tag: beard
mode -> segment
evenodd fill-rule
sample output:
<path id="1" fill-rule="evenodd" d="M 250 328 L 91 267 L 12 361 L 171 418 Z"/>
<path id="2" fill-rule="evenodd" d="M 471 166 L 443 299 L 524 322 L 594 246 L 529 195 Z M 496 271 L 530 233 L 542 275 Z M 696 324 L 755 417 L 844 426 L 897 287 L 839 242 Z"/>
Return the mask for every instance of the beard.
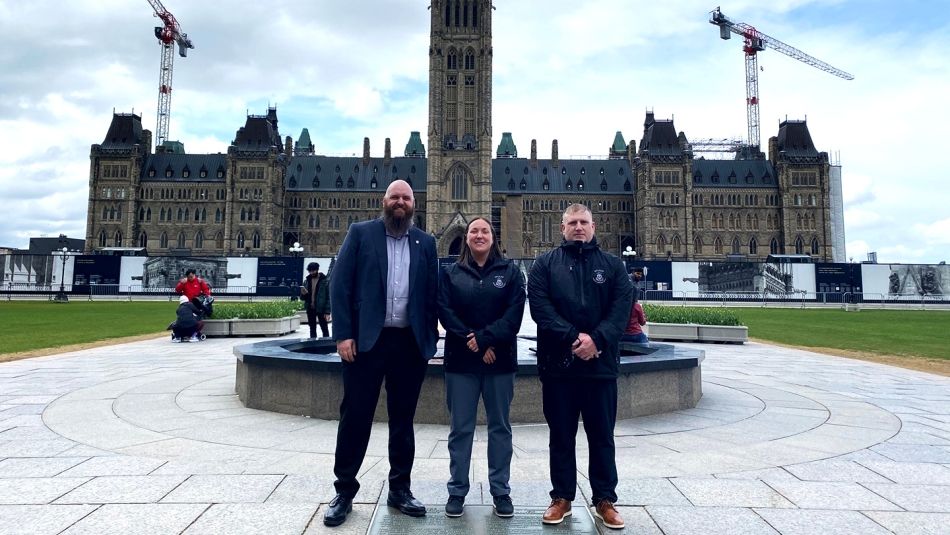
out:
<path id="1" fill-rule="evenodd" d="M 414 210 L 410 208 L 403 207 L 404 216 L 399 216 L 395 213 L 395 209 L 391 206 L 384 206 L 382 217 L 387 233 L 393 236 L 399 237 L 405 234 L 412 225 Z"/>

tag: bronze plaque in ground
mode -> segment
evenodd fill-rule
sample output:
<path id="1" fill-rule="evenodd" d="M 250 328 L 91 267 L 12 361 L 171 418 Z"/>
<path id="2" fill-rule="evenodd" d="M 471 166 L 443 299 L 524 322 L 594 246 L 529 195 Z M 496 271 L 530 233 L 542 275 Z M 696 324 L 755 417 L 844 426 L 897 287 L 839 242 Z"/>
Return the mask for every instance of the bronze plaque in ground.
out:
<path id="1" fill-rule="evenodd" d="M 546 507 L 515 507 L 515 513 L 513 517 L 505 519 L 495 516 L 491 505 L 466 505 L 463 516 L 456 518 L 449 518 L 444 515 L 442 505 L 427 505 L 428 513 L 425 517 L 415 518 L 404 515 L 396 510 L 381 504 L 377 509 L 368 532 L 369 535 L 524 535 L 544 533 L 549 534 L 591 534 L 597 532 L 592 517 L 586 507 L 575 507 L 572 515 L 559 525 L 543 525 L 540 520 Z"/>

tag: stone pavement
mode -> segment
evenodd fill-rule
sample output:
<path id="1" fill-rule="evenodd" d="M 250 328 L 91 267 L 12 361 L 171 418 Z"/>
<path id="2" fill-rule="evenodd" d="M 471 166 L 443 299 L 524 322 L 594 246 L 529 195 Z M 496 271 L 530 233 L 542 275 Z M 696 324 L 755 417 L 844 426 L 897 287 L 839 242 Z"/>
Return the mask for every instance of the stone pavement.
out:
<path id="1" fill-rule="evenodd" d="M 0 364 L 0 534 L 219 533 L 365 533 L 386 483 L 386 424 L 376 424 L 361 478 L 362 485 L 353 514 L 342 527 L 331 530 L 322 525 L 323 508 L 332 496 L 332 463 L 336 422 L 244 409 L 234 393 L 234 344 L 249 339 L 211 339 L 200 344 L 171 344 L 164 338 Z M 695 345 L 705 350 L 703 398 L 695 409 L 622 421 L 617 426 L 620 509 L 627 523 L 626 533 L 662 534 L 950 534 L 950 379 L 897 368 L 754 343 L 743 345 Z M 511 494 L 517 506 L 547 505 L 547 427 L 535 424 L 515 427 Z M 442 515 L 448 466 L 445 426 L 418 425 L 413 489 L 417 497 L 433 506 L 429 515 Z M 485 432 L 479 427 L 472 471 L 473 489 L 467 504 L 488 504 Z M 581 512 L 589 493 L 582 459 L 575 511 Z M 579 455 L 587 457 L 583 432 L 578 435 Z"/>

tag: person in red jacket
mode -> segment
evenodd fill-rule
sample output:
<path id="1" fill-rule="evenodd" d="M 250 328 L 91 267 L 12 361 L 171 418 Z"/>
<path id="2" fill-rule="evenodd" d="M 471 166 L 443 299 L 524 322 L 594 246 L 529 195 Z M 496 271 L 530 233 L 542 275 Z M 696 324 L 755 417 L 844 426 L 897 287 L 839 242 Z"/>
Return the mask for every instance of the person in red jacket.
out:
<path id="1" fill-rule="evenodd" d="M 177 294 L 185 296 L 203 312 L 205 316 L 210 316 L 210 312 L 204 304 L 201 296 L 211 296 L 211 291 L 210 287 L 204 279 L 197 277 L 196 272 L 193 268 L 189 268 L 186 272 L 186 276 L 180 280 L 175 289 Z"/>
<path id="2" fill-rule="evenodd" d="M 621 342 L 628 342 L 640 344 L 645 344 L 649 343 L 649 339 L 642 329 L 642 326 L 646 325 L 647 319 L 643 309 L 637 298 L 637 293 L 635 289 L 633 296 L 629 320 L 621 338 Z"/>

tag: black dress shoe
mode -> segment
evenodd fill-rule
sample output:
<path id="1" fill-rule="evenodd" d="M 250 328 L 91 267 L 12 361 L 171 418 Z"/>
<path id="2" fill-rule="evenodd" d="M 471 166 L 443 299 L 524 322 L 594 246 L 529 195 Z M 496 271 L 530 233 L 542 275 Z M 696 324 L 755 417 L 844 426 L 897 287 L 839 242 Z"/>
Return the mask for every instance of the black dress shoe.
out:
<path id="1" fill-rule="evenodd" d="M 421 502 L 414 498 L 410 491 L 390 491 L 388 495 L 387 505 L 395 508 L 404 514 L 414 517 L 421 517 L 426 515 L 426 508 Z"/>
<path id="2" fill-rule="evenodd" d="M 352 510 L 352 503 L 353 497 L 341 494 L 337 494 L 329 504 L 324 517 L 324 524 L 331 527 L 340 525 L 345 521 L 347 516 Z"/>

